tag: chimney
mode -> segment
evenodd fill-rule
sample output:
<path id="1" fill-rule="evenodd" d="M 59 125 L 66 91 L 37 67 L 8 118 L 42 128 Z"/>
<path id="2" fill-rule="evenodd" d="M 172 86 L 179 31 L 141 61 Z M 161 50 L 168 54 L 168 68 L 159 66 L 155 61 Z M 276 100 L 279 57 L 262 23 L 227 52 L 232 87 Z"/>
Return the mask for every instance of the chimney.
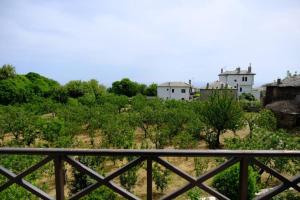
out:
<path id="1" fill-rule="evenodd" d="M 223 68 L 221 68 L 221 75 L 223 72 Z"/>
<path id="2" fill-rule="evenodd" d="M 237 67 L 236 69 L 237 73 L 240 73 L 240 67 Z"/>
<path id="3" fill-rule="evenodd" d="M 280 85 L 281 83 L 281 79 L 279 77 L 277 80 L 277 85 Z"/>
<path id="4" fill-rule="evenodd" d="M 206 88 L 207 90 L 209 87 L 209 83 L 207 83 Z"/>
<path id="5" fill-rule="evenodd" d="M 191 80 L 189 80 L 189 84 L 191 87 Z"/>
<path id="6" fill-rule="evenodd" d="M 252 63 L 249 63 L 248 69 L 248 73 L 251 73 L 251 67 L 252 69 L 251 64 Z"/>

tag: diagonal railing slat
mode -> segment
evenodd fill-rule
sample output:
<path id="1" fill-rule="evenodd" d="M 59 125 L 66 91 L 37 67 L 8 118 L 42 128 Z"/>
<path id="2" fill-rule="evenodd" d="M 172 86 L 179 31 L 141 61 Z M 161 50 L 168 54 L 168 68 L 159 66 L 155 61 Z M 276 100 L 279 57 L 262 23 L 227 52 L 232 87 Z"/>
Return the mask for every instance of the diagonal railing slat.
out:
<path id="1" fill-rule="evenodd" d="M 118 193 L 124 197 L 128 199 L 140 199 L 133 194 L 115 184 L 116 183 L 111 182 L 101 175 L 96 172 L 90 168 L 72 158 L 68 157 L 65 157 L 66 162 L 67 162 L 74 167 L 79 171 L 88 175 L 92 178 L 99 182 L 99 183 L 96 188 L 96 184 L 93 188 L 92 186 L 87 189 L 89 190 L 83 190 L 82 193 L 77 193 L 78 196 L 83 194 L 86 195 L 88 194 L 93 190 L 102 185 L 104 185 L 108 187 L 114 191 Z M 76 199 L 76 195 L 75 197 L 71 197 L 74 199 Z M 111 177 L 113 177 L 112 174 Z"/>
<path id="2" fill-rule="evenodd" d="M 236 163 L 241 159 L 238 158 L 232 158 L 230 159 L 216 168 L 202 175 L 195 180 L 197 181 L 190 182 L 185 185 L 176 191 L 162 198 L 163 199 L 173 199 L 186 192 L 191 189 L 195 186 L 202 183 L 220 172 L 231 166 Z M 209 191 L 208 191 L 206 192 L 211 192 Z"/>
<path id="3" fill-rule="evenodd" d="M 68 199 L 72 200 L 77 199 L 85 196 L 102 185 L 104 185 L 125 198 L 136 200 L 140 198 L 113 182 L 114 179 L 133 167 L 137 166 L 140 163 L 146 161 L 147 179 L 147 200 L 152 200 L 152 163 L 156 162 L 170 170 L 188 182 L 187 184 L 172 193 L 161 198 L 164 199 L 173 199 L 194 187 L 198 187 L 215 197 L 222 200 L 229 200 L 226 196 L 220 193 L 210 186 L 204 184 L 204 182 L 224 170 L 236 163 L 240 161 L 240 187 L 239 191 L 241 200 L 247 200 L 247 192 L 248 166 L 253 163 L 261 169 L 271 174 L 283 182 L 279 185 L 268 192 L 256 198 L 258 200 L 267 200 L 291 187 L 299 191 L 300 174 L 290 180 L 281 175 L 277 171 L 258 161 L 256 158 L 265 157 L 287 157 L 300 158 L 300 151 L 256 150 L 169 150 L 145 150 L 113 149 L 57 149 L 49 148 L 45 149 L 27 148 L 0 148 L 0 155 L 46 155 L 46 157 L 23 172 L 17 175 L 0 165 L 0 173 L 9 179 L 9 180 L 0 186 L 0 192 L 11 185 L 15 183 L 21 186 L 33 194 L 43 199 L 54 199 L 38 188 L 23 179 L 50 161 L 54 160 L 55 176 L 56 200 L 65 200 L 64 188 L 65 186 L 65 176 L 64 163 L 65 161 L 82 173 L 87 175 L 94 179 L 97 183 L 90 185 Z M 188 174 L 167 161 L 162 157 L 221 157 L 232 158 L 214 169 L 196 178 Z M 70 157 L 72 156 L 106 156 L 113 157 L 117 156 L 126 157 L 138 157 L 122 167 L 111 173 L 105 177 L 99 174 L 87 166 Z"/>
<path id="4" fill-rule="evenodd" d="M 22 172 L 13 178 L 12 178 L 5 183 L 0 186 L 0 192 L 2 191 L 14 183 L 16 183 L 22 179 L 23 178 L 35 171 L 52 160 L 53 158 L 49 156 L 47 156 L 47 157 L 43 159 L 36 164 L 32 166 L 26 170 Z"/>
<path id="5" fill-rule="evenodd" d="M 275 196 L 276 195 L 284 191 L 289 188 L 290 188 L 290 185 L 285 183 L 283 183 L 279 185 L 268 192 L 259 196 L 254 199 L 257 200 L 268 200 Z M 300 175 L 298 175 L 290 181 L 294 184 L 298 184 L 300 181 Z"/>
<path id="6" fill-rule="evenodd" d="M 270 168 L 259 161 L 255 159 L 252 159 L 253 163 L 262 169 L 264 169 L 264 170 L 280 180 L 281 181 L 286 184 L 289 185 L 299 192 L 300 192 L 300 188 L 296 183 L 289 180 L 276 171 Z"/>
<path id="7" fill-rule="evenodd" d="M 173 172 L 186 180 L 191 183 L 192 182 L 196 184 L 196 186 L 197 186 L 203 190 L 216 197 L 221 200 L 223 199 L 225 200 L 229 200 L 227 197 L 220 193 L 216 191 L 210 187 L 202 183 L 197 183 L 195 178 L 178 168 L 174 166 L 170 163 L 167 161 L 160 158 L 156 158 L 155 161 L 162 165 Z"/>
<path id="8" fill-rule="evenodd" d="M 144 157 L 140 157 L 136 159 L 131 161 L 121 168 L 110 174 L 106 177 L 105 178 L 101 176 L 97 173 L 96 174 L 91 171 L 91 174 L 88 174 L 91 176 L 95 178 L 93 179 L 102 179 L 102 180 L 107 182 L 113 179 L 126 171 L 131 168 L 140 163 L 144 161 L 145 159 Z M 102 182 L 98 182 L 89 186 L 81 191 L 77 193 L 69 199 L 78 199 L 78 198 L 83 196 L 98 188 L 99 187 L 105 183 Z M 77 163 L 77 167 L 78 167 L 80 164 L 81 168 L 77 168 L 79 170 L 83 173 L 91 169 L 81 163 L 69 157 L 66 157 L 66 161 L 70 164 L 72 163 L 76 165 Z M 123 193 L 128 193 L 125 189 L 125 191 L 118 191 Z M 136 198 L 138 197 L 132 196 L 129 198 Z M 121 196 L 129 196 L 125 194 L 124 194 Z"/>
<path id="9" fill-rule="evenodd" d="M 198 184 L 198 187 L 210 194 L 217 198 L 219 200 L 230 200 L 229 198 L 222 194 L 210 187 L 205 184 L 201 183 L 203 184 Z"/>
<path id="10" fill-rule="evenodd" d="M 16 183 L 26 189 L 28 191 L 40 198 L 44 200 L 52 200 L 53 198 L 43 191 L 30 183 L 27 181 L 23 179 L 21 179 Z M 14 179 L 18 176 L 16 174 L 5 168 L 1 166 L 0 167 L 0 173 L 5 176 L 9 179 Z"/>
<path id="11" fill-rule="evenodd" d="M 187 173 L 176 167 L 167 161 L 162 159 L 158 157 L 154 159 L 156 162 L 160 164 L 166 168 L 170 170 L 179 176 L 183 178 L 189 182 L 196 182 L 196 179 Z"/>

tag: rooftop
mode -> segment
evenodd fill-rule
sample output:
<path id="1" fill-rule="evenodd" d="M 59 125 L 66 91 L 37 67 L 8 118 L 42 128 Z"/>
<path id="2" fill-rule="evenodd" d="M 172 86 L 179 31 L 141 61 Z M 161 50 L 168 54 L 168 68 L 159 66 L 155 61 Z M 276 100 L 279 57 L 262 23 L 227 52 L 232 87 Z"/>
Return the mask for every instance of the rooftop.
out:
<path id="1" fill-rule="evenodd" d="M 224 88 L 229 89 L 235 89 L 234 87 L 218 80 L 211 83 L 208 83 L 204 89 L 226 89 Z"/>
<path id="2" fill-rule="evenodd" d="M 183 82 L 167 82 L 163 83 L 157 86 L 160 87 L 190 87 L 190 84 Z"/>
<path id="3" fill-rule="evenodd" d="M 226 75 L 255 75 L 255 73 L 252 73 L 251 68 L 251 64 L 248 68 L 248 70 L 242 70 L 240 69 L 242 68 L 238 67 L 234 70 L 230 70 L 232 71 L 228 70 L 223 72 L 223 69 L 221 69 L 221 74 L 220 72 L 219 76 Z"/>
<path id="4" fill-rule="evenodd" d="M 300 75 L 292 75 L 294 76 L 287 77 L 283 79 L 284 80 L 279 79 L 275 82 L 267 84 L 266 85 L 266 86 L 270 86 L 287 87 L 300 87 Z"/>

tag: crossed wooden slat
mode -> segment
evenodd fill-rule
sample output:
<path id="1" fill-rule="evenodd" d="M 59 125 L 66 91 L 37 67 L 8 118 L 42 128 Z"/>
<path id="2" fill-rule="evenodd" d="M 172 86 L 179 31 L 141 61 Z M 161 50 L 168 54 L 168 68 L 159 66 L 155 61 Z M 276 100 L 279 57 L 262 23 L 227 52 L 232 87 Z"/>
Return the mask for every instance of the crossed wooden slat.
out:
<path id="1" fill-rule="evenodd" d="M 228 200 L 230 199 L 214 189 L 204 184 L 204 182 L 229 167 L 242 160 L 242 158 L 234 157 L 230 159 L 216 168 L 196 178 L 188 174 L 160 157 L 154 156 L 142 156 L 135 159 L 105 177 L 99 174 L 90 168 L 71 157 L 67 156 L 60 156 L 60 159 L 68 163 L 79 171 L 87 175 L 96 180 L 96 183 L 92 184 L 84 189 L 75 194 L 68 199 L 73 200 L 78 199 L 88 194 L 102 185 L 106 186 L 127 199 L 135 200 L 139 200 L 139 198 L 125 189 L 115 184 L 112 180 L 133 167 L 147 160 L 147 188 L 152 188 L 152 177 L 148 178 L 148 176 L 152 176 L 152 161 L 156 162 L 175 173 L 182 178 L 188 181 L 187 184 L 175 191 L 163 197 L 162 200 L 166 200 L 173 199 L 186 192 L 194 187 L 198 187 L 210 194 L 221 200 Z M 8 181 L 0 186 L 0 192 L 15 183 L 21 186 L 33 194 L 44 200 L 52 200 L 53 198 L 35 186 L 23 179 L 27 176 L 52 160 L 58 159 L 54 156 L 48 156 L 36 164 L 17 175 L 11 171 L 1 166 L 0 167 L 0 173 L 9 179 Z M 289 180 L 274 170 L 254 158 L 247 158 L 252 164 L 256 165 L 263 170 L 271 174 L 275 177 L 279 179 L 282 183 L 268 192 L 254 199 L 256 200 L 266 200 L 278 194 L 291 187 L 300 193 L 299 181 L 300 183 L 300 174 Z M 152 194 L 147 194 L 147 199 L 152 199 Z M 152 189 L 147 191 L 152 193 Z"/>
<path id="2" fill-rule="evenodd" d="M 53 159 L 52 157 L 48 156 L 42 160 L 36 164 L 32 166 L 23 172 L 17 175 L 11 171 L 1 166 L 0 167 L 0 172 L 1 174 L 9 179 L 7 182 L 0 186 L 0 192 L 1 192 L 5 189 L 11 185 L 15 183 L 23 187 L 28 191 L 42 199 L 47 200 L 52 200 L 53 198 L 51 197 L 46 193 L 38 188 L 22 178 L 30 174 L 41 167 L 46 164 Z"/>
<path id="3" fill-rule="evenodd" d="M 125 172 L 131 168 L 144 161 L 145 159 L 144 157 L 140 157 L 126 164 L 126 165 L 107 176 L 105 177 L 102 176 L 98 174 L 98 173 L 79 162 L 74 159 L 69 157 L 65 157 L 65 161 L 67 162 L 74 167 L 79 171 L 88 175 L 92 178 L 96 180 L 97 182 L 91 185 L 77 193 L 71 197 L 70 196 L 70 200 L 74 200 L 84 196 L 102 185 L 104 185 L 108 187 L 114 191 L 118 193 L 127 199 L 138 200 L 140 199 L 128 191 L 112 182 L 111 180 Z"/>
<path id="4" fill-rule="evenodd" d="M 156 158 L 155 161 L 172 171 L 176 174 L 188 181 L 190 183 L 188 183 L 176 191 L 163 197 L 162 200 L 166 200 L 173 199 L 196 186 L 216 197 L 221 200 L 231 200 L 225 196 L 212 188 L 208 186 L 203 183 L 204 182 L 220 172 L 226 169 L 236 163 L 241 159 L 237 158 L 232 158 L 219 166 L 216 168 L 204 174 L 197 178 L 195 178 L 184 172 L 166 161 L 160 158 Z"/>
<path id="5" fill-rule="evenodd" d="M 255 165 L 256 165 L 270 174 L 282 181 L 283 183 L 274 188 L 268 192 L 257 197 L 255 200 L 267 200 L 276 195 L 291 187 L 295 189 L 296 191 L 300 192 L 300 187 L 296 184 L 300 183 L 300 174 L 296 175 L 295 177 L 290 180 L 289 180 L 273 169 L 270 168 L 264 164 L 257 160 L 253 158 L 254 159 L 251 159 Z"/>

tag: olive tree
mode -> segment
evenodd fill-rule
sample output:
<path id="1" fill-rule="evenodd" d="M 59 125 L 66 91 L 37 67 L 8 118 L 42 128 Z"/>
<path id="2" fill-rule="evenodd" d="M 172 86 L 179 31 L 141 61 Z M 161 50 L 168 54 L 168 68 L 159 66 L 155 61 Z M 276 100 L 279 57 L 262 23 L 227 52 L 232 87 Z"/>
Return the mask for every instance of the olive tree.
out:
<path id="1" fill-rule="evenodd" d="M 243 112 L 236 100 L 233 96 L 224 92 L 217 92 L 212 94 L 206 102 L 204 102 L 202 110 L 202 119 L 204 122 L 208 131 L 207 135 L 210 148 L 220 148 L 220 135 L 228 130 L 236 131 L 242 126 L 242 122 Z"/>
<path id="2" fill-rule="evenodd" d="M 2 131 L 5 133 L 10 133 L 14 136 L 14 140 L 19 144 L 24 143 L 28 145 L 32 144 L 36 138 L 37 134 L 36 130 L 35 129 L 35 122 L 37 118 L 34 114 L 25 110 L 24 108 L 15 106 L 6 106 L 3 112 L 2 121 L 3 125 L 2 126 Z"/>
<path id="3" fill-rule="evenodd" d="M 2 80 L 12 77 L 16 76 L 16 74 L 15 67 L 9 64 L 7 64 L 3 65 L 0 69 L 0 80 Z"/>

